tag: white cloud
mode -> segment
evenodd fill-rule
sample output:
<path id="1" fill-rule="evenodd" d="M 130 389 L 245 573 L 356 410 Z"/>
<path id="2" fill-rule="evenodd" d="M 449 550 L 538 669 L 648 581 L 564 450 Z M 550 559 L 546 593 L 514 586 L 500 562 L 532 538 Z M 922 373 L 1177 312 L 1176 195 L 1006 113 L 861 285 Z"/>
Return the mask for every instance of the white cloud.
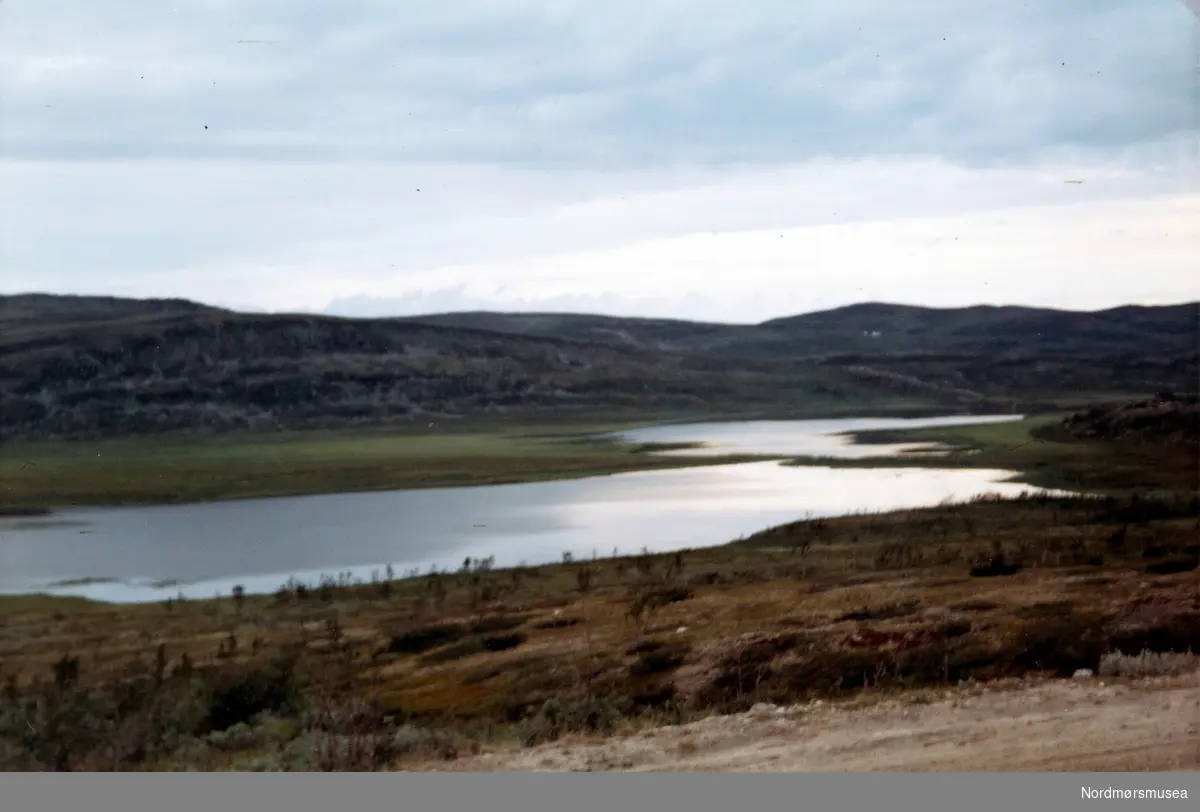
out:
<path id="1" fill-rule="evenodd" d="M 1005 209 L 982 214 L 683 237 L 651 241 L 611 251 L 559 256 L 532 264 L 441 268 L 388 283 L 373 283 L 374 290 L 396 292 L 392 301 L 350 301 L 332 310 L 349 315 L 428 312 L 435 301 L 445 310 L 486 306 L 502 309 L 591 309 L 626 315 L 679 316 L 683 297 L 694 297 L 686 315 L 696 318 L 748 322 L 870 299 L 935 306 L 963 306 L 985 301 L 1096 310 L 1124 303 L 1165 304 L 1200 299 L 1200 280 L 1195 273 L 1195 257 L 1200 256 L 1200 194 L 1139 201 Z"/>
<path id="2" fill-rule="evenodd" d="M 98 6 L 78 0 L 53 4 L 6 4 L 0 11 L 0 90 L 9 120 L 0 142 L 11 154 L 34 158 L 138 156 L 481 161 L 623 165 L 692 161 L 796 161 L 821 153 L 937 152 L 962 162 L 1029 156 L 1051 144 L 1123 146 L 1180 133 L 1187 128 L 1189 12 L 1174 0 L 1139 3 L 1074 0 L 1045 4 L 927 2 L 917 5 L 868 0 L 844 6 L 817 0 L 779 0 L 739 6 L 722 2 L 498 3 L 481 0 L 395 4 L 372 0 L 300 7 L 274 0 L 239 3 L 127 0 Z"/>
<path id="3" fill-rule="evenodd" d="M 958 305 L 981 301 L 1030 302 L 1072 307 L 1102 306 L 1128 300 L 1178 301 L 1196 294 L 1192 274 L 1200 215 L 1186 163 L 1143 168 L 1137 155 L 1132 163 L 1055 163 L 1017 168 L 969 169 L 934 159 L 823 161 L 785 167 L 611 174 L 433 166 L 135 163 L 0 165 L 4 185 L 21 191 L 24 205 L 9 212 L 4 240 L 14 268 L 33 267 L 5 278 L 8 289 L 44 288 L 56 278 L 61 290 L 185 296 L 205 301 L 283 309 L 322 310 L 333 300 L 352 300 L 333 310 L 358 315 L 470 308 L 583 309 L 745 321 L 868 298 Z"/>
<path id="4" fill-rule="evenodd" d="M 1188 11 L 1175 1 L 1062 0 L 1053 4 L 829 2 L 552 2 L 548 0 L 389 3 L 377 0 L 300 7 L 282 0 L 123 0 L 106 3 L 0 5 L 0 229 L 3 289 L 183 296 L 264 308 L 399 310 L 498 306 L 601 310 L 747 319 L 858 299 L 1046 302 L 1070 306 L 1189 294 L 1181 277 L 1196 235 L 1182 220 L 1167 239 L 1153 236 L 1158 218 L 1187 218 L 1198 174 L 1181 151 L 1188 120 Z M 934 242 L 954 230 L 957 245 Z"/>

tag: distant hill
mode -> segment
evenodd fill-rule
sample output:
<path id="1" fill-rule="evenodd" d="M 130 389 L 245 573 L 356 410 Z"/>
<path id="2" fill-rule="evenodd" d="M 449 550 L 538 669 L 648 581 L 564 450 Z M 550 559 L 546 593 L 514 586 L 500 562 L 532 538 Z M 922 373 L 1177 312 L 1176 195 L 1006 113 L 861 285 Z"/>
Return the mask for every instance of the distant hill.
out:
<path id="1" fill-rule="evenodd" d="M 663 352 L 707 352 L 716 350 L 753 336 L 757 328 L 734 325 L 662 319 L 619 317 L 579 314 L 479 312 L 461 312 L 405 318 L 410 322 L 437 326 L 484 330 L 508 334 L 597 343 Z"/>
<path id="2" fill-rule="evenodd" d="M 0 296 L 0 431 L 6 437 L 81 437 L 159 431 L 205 431 L 370 424 L 435 416 L 637 415 L 743 413 L 800 416 L 1039 409 L 1060 401 L 1196 389 L 1199 306 L 1127 307 L 1091 313 L 1011 307 L 934 309 L 872 303 L 746 325 L 564 314 L 460 313 L 386 319 L 354 319 L 298 314 L 243 314 L 183 301 L 33 295 Z"/>
<path id="3" fill-rule="evenodd" d="M 866 303 L 768 321 L 748 326 L 684 321 L 559 314 L 471 312 L 412 317 L 407 320 L 419 323 L 620 345 L 660 351 L 757 358 L 801 358 L 833 354 L 894 352 L 971 353 L 1036 352 L 1058 355 L 1146 354 L 1196 351 L 1200 312 L 1196 303 L 1161 307 L 1127 306 L 1093 313 L 1030 308 L 981 306 L 951 309 L 938 309 L 876 303 Z"/>
<path id="4" fill-rule="evenodd" d="M 178 316 L 188 316 L 224 312 L 216 308 L 181 299 L 140 299 L 32 294 L 0 296 L 0 326 L 10 337 L 13 332 L 43 332 L 54 334 L 71 325 L 127 324 L 132 321 Z"/>

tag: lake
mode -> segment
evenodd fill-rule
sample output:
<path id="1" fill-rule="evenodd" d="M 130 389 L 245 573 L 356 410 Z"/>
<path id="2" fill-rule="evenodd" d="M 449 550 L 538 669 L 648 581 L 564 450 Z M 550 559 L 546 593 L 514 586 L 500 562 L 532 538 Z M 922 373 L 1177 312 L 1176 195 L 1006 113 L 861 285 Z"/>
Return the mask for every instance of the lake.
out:
<path id="1" fill-rule="evenodd" d="M 577 558 L 714 546 L 806 515 L 825 516 L 923 506 L 990 493 L 1014 495 L 1034 488 L 1005 481 L 1013 472 L 985 470 L 789 467 L 773 462 L 754 462 L 526 484 L 291 497 L 163 507 L 64 509 L 44 518 L 0 518 L 0 593 L 43 592 L 122 602 L 160 600 L 180 594 L 197 599 L 227 593 L 238 583 L 251 593 L 273 591 L 291 577 L 308 581 L 345 571 L 365 580 L 390 564 L 398 574 L 413 568 L 458 568 L 464 559 L 494 556 L 496 567 L 559 561 L 565 551 Z M 837 432 L 972 423 L 1006 418 L 944 418 L 917 420 L 842 420 L 722 423 L 662 426 L 621 433 L 630 442 L 704 442 L 708 447 L 681 453 L 750 453 L 847 457 L 900 452 L 909 446 L 854 446 Z"/>
<path id="2" fill-rule="evenodd" d="M 842 458 L 843 459 L 873 457 L 934 450 L 930 443 L 887 444 L 855 444 L 847 434 L 869 431 L 1009 422 L 1021 419 L 1018 415 L 964 416 L 915 419 L 860 418 L 794 421 L 749 421 L 698 423 L 649 427 L 612 435 L 633 443 L 701 443 L 705 447 L 664 451 L 659 453 L 688 456 L 706 456 L 726 454 L 752 454 Z"/>

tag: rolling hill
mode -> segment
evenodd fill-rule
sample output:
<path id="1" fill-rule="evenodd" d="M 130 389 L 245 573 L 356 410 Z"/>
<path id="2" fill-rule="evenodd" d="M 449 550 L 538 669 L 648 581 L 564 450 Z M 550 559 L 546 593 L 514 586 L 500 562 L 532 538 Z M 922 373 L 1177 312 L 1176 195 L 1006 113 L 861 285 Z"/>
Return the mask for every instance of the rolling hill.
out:
<path id="1" fill-rule="evenodd" d="M 30 294 L 0 297 L 0 430 L 4 437 L 92 437 L 167 431 L 222 431 L 364 425 L 440 417 L 649 416 L 751 413 L 769 415 L 907 414 L 1049 408 L 1054 402 L 1196 388 L 1199 305 L 1128 307 L 1089 313 L 1010 307 L 979 307 L 943 310 L 872 303 L 746 325 L 564 314 L 458 313 L 403 318 L 352 319 L 300 314 L 242 314 L 181 300 L 146 300 Z"/>
<path id="2" fill-rule="evenodd" d="M 667 352 L 712 355 L 735 358 L 809 358 L 832 354 L 896 352 L 991 354 L 1010 352 L 1071 356 L 1166 354 L 1196 350 L 1200 313 L 1196 304 L 1156 307 L 1129 306 L 1092 313 L 1016 307 L 979 306 L 955 309 L 938 309 L 876 303 L 867 303 L 773 320 L 754 325 L 732 325 L 671 320 L 622 318 L 586 315 L 471 312 L 412 317 L 408 321 L 432 325 L 609 344 Z"/>

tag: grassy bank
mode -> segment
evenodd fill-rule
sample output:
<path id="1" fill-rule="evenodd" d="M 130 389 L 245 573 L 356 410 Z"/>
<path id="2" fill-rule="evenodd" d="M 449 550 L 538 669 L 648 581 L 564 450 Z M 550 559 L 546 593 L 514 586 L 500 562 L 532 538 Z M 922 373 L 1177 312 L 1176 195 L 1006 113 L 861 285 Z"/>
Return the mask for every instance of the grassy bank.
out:
<path id="1" fill-rule="evenodd" d="M 859 444 L 877 445 L 919 443 L 940 446 L 946 454 L 906 454 L 856 459 L 800 458 L 787 463 L 795 465 L 828 465 L 836 467 L 915 467 L 1004 469 L 1019 472 L 1015 480 L 1035 487 L 1107 494 L 1134 490 L 1185 492 L 1195 489 L 1200 462 L 1197 448 L 1084 441 L 1060 436 L 1055 430 L 1065 415 L 1057 412 L 1009 422 L 902 430 L 883 430 L 855 433 L 852 439 Z"/>
<path id="2" fill-rule="evenodd" d="M 66 505 L 151 505 L 324 493 L 526 482 L 746 461 L 764 458 L 738 455 L 721 458 L 661 457 L 648 452 L 679 449 L 684 445 L 630 447 L 598 438 L 599 434 L 653 425 L 765 419 L 829 419 L 841 417 L 924 417 L 945 415 L 946 410 L 896 399 L 883 405 L 766 412 L 731 411 L 695 413 L 614 411 L 606 414 L 542 415 L 535 421 L 483 415 L 460 419 L 417 420 L 357 429 L 287 431 L 206 436 L 167 434 L 92 441 L 7 441 L 0 450 L 0 516 L 27 515 Z"/>
<path id="3" fill-rule="evenodd" d="M 749 461 L 766 458 L 744 455 L 717 457 L 662 456 L 651 452 L 680 449 L 687 445 L 624 445 L 596 435 L 641 426 L 700 421 L 767 418 L 784 420 L 788 415 L 648 415 L 641 419 L 559 419 L 530 424 L 484 419 L 406 423 L 383 429 L 287 432 L 201 437 L 166 435 L 76 442 L 12 441 L 0 452 L 0 515 L 18 515 L 66 505 L 151 505 L 323 493 L 530 482 L 646 470 Z M 1042 439 L 1036 433 L 1060 419 L 1061 415 L 1041 415 L 1018 422 L 906 431 L 867 432 L 855 438 L 860 442 L 931 442 L 953 446 L 951 455 L 854 460 L 802 459 L 797 463 L 872 467 L 906 465 L 1007 468 L 1022 471 L 1026 482 L 1046 487 L 1088 487 L 1097 449 L 1083 443 L 1063 443 Z M 1136 471 L 1143 471 L 1142 460 L 1133 460 Z"/>
<path id="4" fill-rule="evenodd" d="M 1181 668 L 1187 648 L 1200 652 L 1200 551 L 1195 503 L 1184 499 L 1058 499 L 1028 498 L 788 524 L 721 548 L 497 571 L 474 561 L 460 571 L 360 584 L 281 589 L 277 594 L 123 607 L 34 597 L 0 598 L 0 765 L 7 769 L 374 769 L 455 756 L 503 742 L 534 744 L 577 730 L 598 734 L 747 708 L 754 703 L 873 696 L 975 680 L 1020 676 L 1068 676 L 1080 667 L 1119 675 L 1120 670 Z M 1179 655 L 1135 661 L 1143 649 Z"/>
<path id="5" fill-rule="evenodd" d="M 654 456 L 645 447 L 627 446 L 595 437 L 595 433 L 631 427 L 619 424 L 588 423 L 515 427 L 502 425 L 428 426 L 383 432 L 307 432 L 204 439 L 148 437 L 93 442 L 8 444 L 0 458 L 0 510 L 11 514 L 64 505 L 163 504 L 318 493 L 527 482 L 756 459 L 745 455 L 703 460 Z"/>

